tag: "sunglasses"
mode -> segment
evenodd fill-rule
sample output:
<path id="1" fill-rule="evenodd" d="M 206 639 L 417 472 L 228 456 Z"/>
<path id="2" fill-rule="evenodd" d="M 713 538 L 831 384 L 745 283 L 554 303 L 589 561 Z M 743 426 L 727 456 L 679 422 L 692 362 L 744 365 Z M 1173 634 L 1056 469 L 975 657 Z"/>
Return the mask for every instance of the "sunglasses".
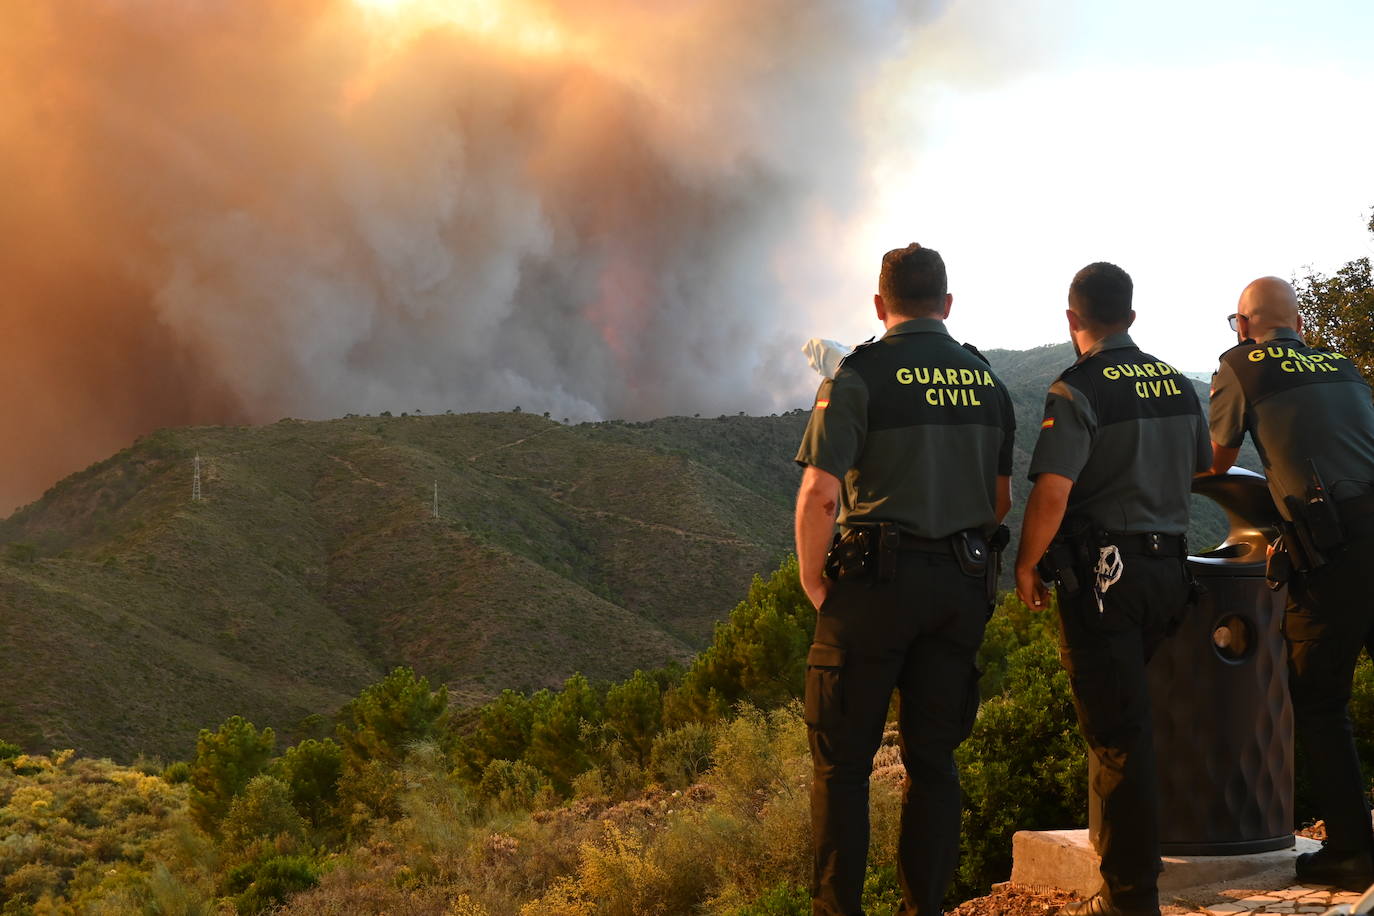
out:
<path id="1" fill-rule="evenodd" d="M 1227 316 L 1228 323 L 1232 331 L 1238 331 L 1238 320 L 1244 318 L 1248 321 L 1248 317 L 1240 313 L 1233 313 Z"/>

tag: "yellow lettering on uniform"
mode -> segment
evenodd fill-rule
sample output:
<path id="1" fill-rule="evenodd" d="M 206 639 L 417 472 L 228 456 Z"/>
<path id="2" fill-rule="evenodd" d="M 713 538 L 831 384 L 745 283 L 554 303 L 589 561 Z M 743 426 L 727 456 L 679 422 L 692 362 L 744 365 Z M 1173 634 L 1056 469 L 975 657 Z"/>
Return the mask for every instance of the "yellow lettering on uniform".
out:
<path id="1" fill-rule="evenodd" d="M 931 372 L 931 382 L 934 384 L 945 384 L 945 379 L 944 374 L 940 368 L 934 368 Z"/>
<path id="2" fill-rule="evenodd" d="M 1338 371 L 1336 367 L 1324 363 L 1319 366 L 1323 371 L 1330 372 L 1334 372 Z"/>
<path id="3" fill-rule="evenodd" d="M 976 377 L 973 371 L 968 369 L 959 369 L 960 383 L 964 385 L 972 385 Z"/>
<path id="4" fill-rule="evenodd" d="M 1284 348 L 1280 347 L 1271 346 L 1266 348 L 1266 351 L 1268 355 L 1274 358 L 1280 358 L 1285 355 Z"/>
<path id="5" fill-rule="evenodd" d="M 1120 378 L 1120 373 L 1116 367 L 1108 366 L 1103 369 L 1103 375 L 1110 380 L 1115 380 Z"/>
<path id="6" fill-rule="evenodd" d="M 1177 382 L 1178 381 L 1172 380 L 1167 381 L 1173 395 L 1181 395 L 1181 391 Z"/>
<path id="7" fill-rule="evenodd" d="M 933 406 L 939 406 L 940 402 L 938 399 L 938 389 L 930 388 L 925 389 L 925 398 L 928 403 Z"/>
<path id="8" fill-rule="evenodd" d="M 991 375 L 987 370 L 983 370 L 981 377 L 981 384 L 988 386 L 993 386 L 994 382 Z"/>
<path id="9" fill-rule="evenodd" d="M 1314 354 L 1306 355 L 1304 358 L 1309 360 L 1313 362 L 1321 362 L 1325 359 L 1324 354 Z"/>
<path id="10" fill-rule="evenodd" d="M 1157 370 L 1155 365 L 1151 364 L 1145 364 L 1143 367 L 1146 374 L 1150 377 L 1157 377 Z"/>
<path id="11" fill-rule="evenodd" d="M 1177 374 L 1176 370 L 1168 364 L 1161 361 L 1156 364 L 1160 375 L 1166 375 Z"/>
<path id="12" fill-rule="evenodd" d="M 917 367 L 915 370 L 915 375 L 916 381 L 922 384 L 928 384 L 930 381 L 930 369 L 922 367 Z"/>
<path id="13" fill-rule="evenodd" d="M 1260 349 L 1252 350 L 1248 355 L 1248 359 L 1253 362 L 1261 362 L 1265 357 L 1265 352 Z"/>
<path id="14" fill-rule="evenodd" d="M 896 372 L 896 378 L 899 383 L 905 385 L 911 384 L 913 380 L 913 375 L 910 369 L 904 368 L 899 368 Z"/>
<path id="15" fill-rule="evenodd" d="M 1280 368 L 1282 371 L 1290 373 L 1295 371 L 1293 363 L 1289 360 L 1286 360 L 1280 363 Z"/>
<path id="16" fill-rule="evenodd" d="M 1148 393 L 1144 382 L 1137 382 L 1135 385 L 1135 392 L 1138 398 L 1148 398 Z"/>

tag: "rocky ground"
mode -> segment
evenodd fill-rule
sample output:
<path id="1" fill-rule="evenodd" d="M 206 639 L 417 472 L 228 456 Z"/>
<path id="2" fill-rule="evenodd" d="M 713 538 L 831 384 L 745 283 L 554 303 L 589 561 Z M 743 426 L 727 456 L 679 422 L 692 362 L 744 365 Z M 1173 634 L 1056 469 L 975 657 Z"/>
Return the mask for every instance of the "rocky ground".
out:
<path id="1" fill-rule="evenodd" d="M 948 912 L 947 916 L 1051 916 L 1063 905 L 1078 898 L 1070 893 L 1057 890 L 1034 889 L 1007 883 L 993 885 L 990 895 L 969 900 Z"/>

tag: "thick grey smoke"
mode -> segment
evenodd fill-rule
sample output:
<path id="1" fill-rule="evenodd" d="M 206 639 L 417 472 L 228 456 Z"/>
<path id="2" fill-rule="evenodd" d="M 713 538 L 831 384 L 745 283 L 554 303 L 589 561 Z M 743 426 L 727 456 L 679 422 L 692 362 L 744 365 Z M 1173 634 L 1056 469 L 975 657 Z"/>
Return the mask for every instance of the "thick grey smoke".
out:
<path id="1" fill-rule="evenodd" d="M 913 3 L 817 0 L 397 0 L 393 9 L 360 0 L 10 0 L 0 38 L 0 154 L 9 187 L 0 200 L 0 276 L 6 277 L 0 360 L 14 376 L 1 395 L 11 441 L 0 447 L 0 510 L 155 425 L 402 410 L 527 409 L 578 418 L 775 409 L 805 397 L 805 369 L 779 266 L 794 259 L 816 214 L 854 206 L 863 192 L 860 96 L 918 16 Z"/>

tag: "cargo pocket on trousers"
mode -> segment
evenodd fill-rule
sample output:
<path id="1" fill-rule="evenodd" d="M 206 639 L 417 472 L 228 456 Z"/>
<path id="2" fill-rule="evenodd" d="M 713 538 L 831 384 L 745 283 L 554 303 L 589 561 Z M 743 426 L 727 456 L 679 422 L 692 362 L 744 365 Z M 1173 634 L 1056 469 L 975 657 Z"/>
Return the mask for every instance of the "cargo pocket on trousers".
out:
<path id="1" fill-rule="evenodd" d="M 971 667 L 971 674 L 967 689 L 959 732 L 959 741 L 961 742 L 969 737 L 973 729 L 980 704 L 980 693 L 979 689 L 980 681 L 983 671 L 976 664 Z"/>
<path id="2" fill-rule="evenodd" d="M 817 643 L 811 646 L 808 654 L 805 689 L 804 720 L 809 727 L 820 729 L 829 729 L 838 721 L 843 711 L 841 673 L 845 658 L 845 651 L 839 647 Z"/>

